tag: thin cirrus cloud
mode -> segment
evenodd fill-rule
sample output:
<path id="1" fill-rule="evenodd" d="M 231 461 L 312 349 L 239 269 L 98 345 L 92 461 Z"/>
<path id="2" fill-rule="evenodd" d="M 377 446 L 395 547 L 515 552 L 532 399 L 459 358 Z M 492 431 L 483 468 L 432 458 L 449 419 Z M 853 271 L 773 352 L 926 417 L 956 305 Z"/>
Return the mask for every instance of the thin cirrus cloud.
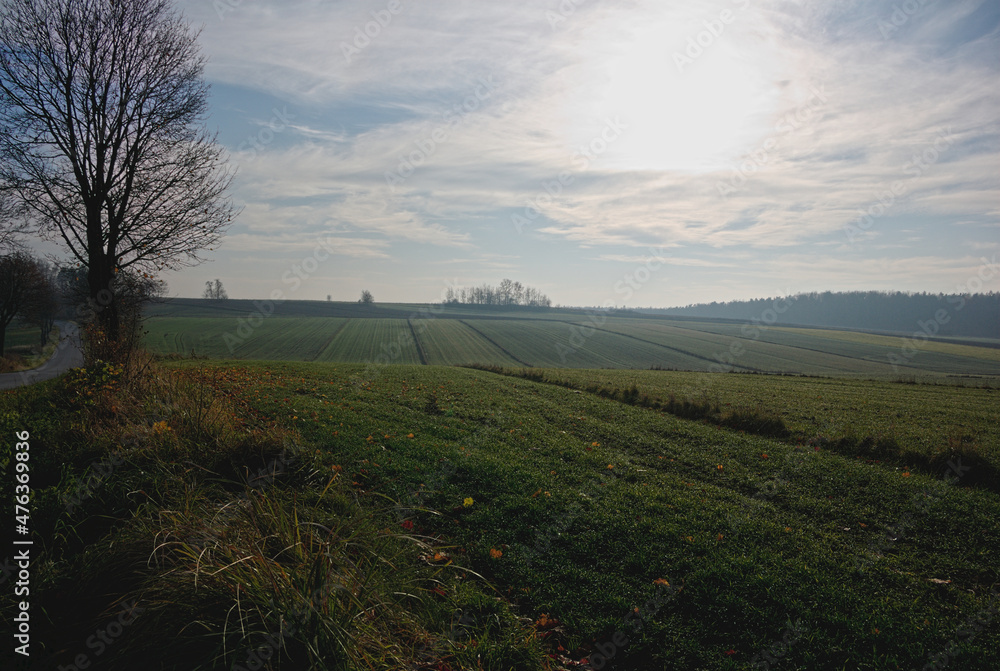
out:
<path id="1" fill-rule="evenodd" d="M 562 2 L 411 2 L 358 2 L 186 2 L 178 4 L 201 31 L 213 92 L 213 118 L 239 169 L 234 195 L 247 205 L 234 230 L 232 257 L 256 254 L 281 267 L 288 235 L 334 235 L 367 242 L 342 245 L 339 271 L 350 293 L 370 279 L 380 293 L 398 300 L 432 300 L 440 291 L 433 267 L 461 268 L 463 283 L 496 282 L 499 269 L 567 304 L 594 304 L 613 295 L 614 282 L 651 248 L 670 248 L 671 260 L 635 297 L 636 304 L 661 305 L 772 294 L 774 275 L 785 275 L 794 290 L 889 288 L 945 291 L 980 262 L 976 253 L 996 242 L 998 225 L 998 12 L 987 2 L 927 2 L 908 15 L 892 2 L 808 4 L 782 1 L 661 3 L 645 0 L 582 3 L 570 14 Z M 239 273 L 225 243 L 204 274 Z M 292 120 L 266 127 L 276 110 Z M 258 147 L 248 151 L 246 137 L 258 139 Z"/>

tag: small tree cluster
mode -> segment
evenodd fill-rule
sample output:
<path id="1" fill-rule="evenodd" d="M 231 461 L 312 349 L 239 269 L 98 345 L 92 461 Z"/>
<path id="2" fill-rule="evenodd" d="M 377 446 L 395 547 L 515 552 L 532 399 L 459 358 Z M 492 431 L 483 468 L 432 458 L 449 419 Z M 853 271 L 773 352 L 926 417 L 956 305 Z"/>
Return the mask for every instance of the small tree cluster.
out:
<path id="1" fill-rule="evenodd" d="M 497 287 L 486 284 L 478 287 L 464 288 L 457 288 L 449 287 L 446 294 L 445 302 L 449 304 L 467 304 L 482 305 L 515 306 L 550 307 L 552 303 L 548 297 L 533 287 L 527 287 L 518 282 L 507 279 L 503 279 Z"/>
<path id="2" fill-rule="evenodd" d="M 0 356 L 4 354 L 6 329 L 15 318 L 39 326 L 41 331 L 40 344 L 47 342 L 59 305 L 59 301 L 54 272 L 48 265 L 35 259 L 25 252 L 17 251 L 0 257 Z"/>
<path id="3" fill-rule="evenodd" d="M 203 293 L 203 298 L 210 300 L 228 300 L 228 295 L 220 279 L 217 278 L 213 281 L 206 281 L 205 285 L 205 289 Z"/>

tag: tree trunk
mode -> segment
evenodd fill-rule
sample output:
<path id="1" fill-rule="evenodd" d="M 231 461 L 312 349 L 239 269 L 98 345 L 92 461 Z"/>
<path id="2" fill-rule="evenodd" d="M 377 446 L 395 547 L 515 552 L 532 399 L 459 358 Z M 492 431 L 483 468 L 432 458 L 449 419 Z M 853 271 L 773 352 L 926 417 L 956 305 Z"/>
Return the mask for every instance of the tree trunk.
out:
<path id="1" fill-rule="evenodd" d="M 50 315 L 46 315 L 42 317 L 40 328 L 40 346 L 44 349 L 48 342 L 54 323 L 54 318 Z"/>
<path id="2" fill-rule="evenodd" d="M 113 275 L 104 263 L 98 263 L 92 265 L 88 270 L 88 281 L 89 295 L 95 315 L 95 321 L 108 341 L 115 342 L 119 337 L 118 301 L 112 289 Z"/>

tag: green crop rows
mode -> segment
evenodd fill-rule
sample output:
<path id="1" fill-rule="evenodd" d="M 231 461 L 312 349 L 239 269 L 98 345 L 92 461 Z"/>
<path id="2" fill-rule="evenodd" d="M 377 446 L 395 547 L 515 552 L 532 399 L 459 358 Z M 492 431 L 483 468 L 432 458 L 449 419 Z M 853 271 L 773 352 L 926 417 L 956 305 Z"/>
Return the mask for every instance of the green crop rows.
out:
<path id="1" fill-rule="evenodd" d="M 220 307 L 214 314 L 203 304 L 185 309 L 176 305 L 147 321 L 149 348 L 160 354 L 200 355 L 215 358 L 383 363 L 424 363 L 432 365 L 490 364 L 504 366 L 639 369 L 654 368 L 712 372 L 744 371 L 831 376 L 860 376 L 874 378 L 1000 379 L 1000 349 L 936 341 L 924 343 L 898 337 L 814 329 L 761 327 L 753 324 L 706 322 L 639 316 L 627 317 L 560 311 L 478 313 L 470 308 L 440 307 L 417 314 L 400 306 L 381 308 L 353 308 L 334 303 L 329 317 L 321 317 L 323 303 L 304 303 L 305 307 L 289 306 L 269 318 Z"/>

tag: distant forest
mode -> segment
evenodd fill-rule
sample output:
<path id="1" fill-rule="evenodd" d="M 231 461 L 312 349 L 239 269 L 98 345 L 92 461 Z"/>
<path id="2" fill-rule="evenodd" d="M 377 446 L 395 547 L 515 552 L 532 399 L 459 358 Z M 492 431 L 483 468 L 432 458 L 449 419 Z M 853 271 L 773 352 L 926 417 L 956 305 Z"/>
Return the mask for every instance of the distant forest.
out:
<path id="1" fill-rule="evenodd" d="M 692 305 L 675 308 L 647 310 L 659 314 L 735 320 L 750 322 L 845 328 L 898 333 L 909 335 L 919 332 L 940 336 L 955 337 L 1000 338 L 1000 293 L 961 295 L 869 291 L 836 293 L 830 292 L 802 294 L 796 296 Z"/>

